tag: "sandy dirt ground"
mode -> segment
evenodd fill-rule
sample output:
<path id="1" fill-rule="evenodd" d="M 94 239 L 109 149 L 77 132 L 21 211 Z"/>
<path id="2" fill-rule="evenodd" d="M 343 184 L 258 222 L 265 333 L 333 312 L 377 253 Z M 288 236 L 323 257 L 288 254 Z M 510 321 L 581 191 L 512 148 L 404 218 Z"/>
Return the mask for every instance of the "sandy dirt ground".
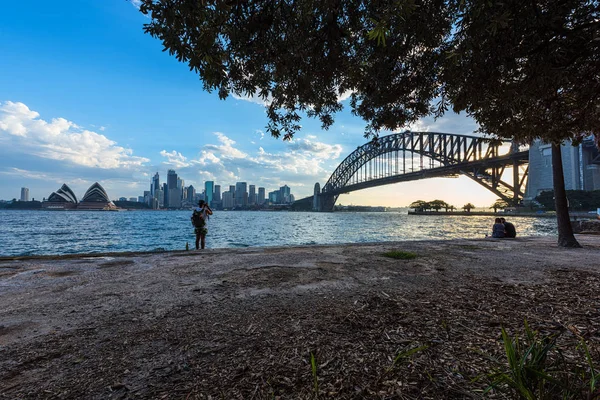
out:
<path id="1" fill-rule="evenodd" d="M 482 376 L 493 367 L 487 354 L 502 357 L 501 326 L 513 333 L 522 332 L 525 318 L 534 329 L 543 332 L 566 331 L 565 340 L 585 338 L 597 362 L 600 343 L 600 236 L 577 236 L 584 249 L 557 249 L 554 238 L 519 238 L 515 240 L 460 240 L 282 248 L 217 249 L 201 251 L 19 259 L 0 259 L 0 399 L 66 398 L 71 399 L 171 398 L 179 399 L 414 398 L 477 398 L 488 384 Z M 410 260 L 398 260 L 382 256 L 391 249 L 412 252 L 418 256 Z"/>

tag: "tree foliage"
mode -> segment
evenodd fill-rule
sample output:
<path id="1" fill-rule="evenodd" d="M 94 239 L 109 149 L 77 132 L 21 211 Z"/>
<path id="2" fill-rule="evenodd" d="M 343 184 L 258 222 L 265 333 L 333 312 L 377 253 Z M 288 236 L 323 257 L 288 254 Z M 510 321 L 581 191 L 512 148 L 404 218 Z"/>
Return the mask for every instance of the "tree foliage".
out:
<path id="1" fill-rule="evenodd" d="M 494 210 L 494 213 L 496 213 L 498 209 L 504 209 L 508 207 L 508 203 L 504 200 L 501 199 L 497 199 L 489 208 Z"/>
<path id="2" fill-rule="evenodd" d="M 240 96 L 258 96 L 267 103 L 268 131 L 274 136 L 289 139 L 300 129 L 301 114 L 319 118 L 325 130 L 332 125 L 334 113 L 341 111 L 340 96 L 351 92 L 351 111 L 367 121 L 367 135 L 383 128 L 394 129 L 432 113 L 431 100 L 441 95 L 438 75 L 444 44 L 451 32 L 451 2 L 445 0 L 388 2 L 361 0 L 294 0 L 282 1 L 260 0 L 238 2 L 183 0 L 142 0 L 140 10 L 152 19 L 144 28 L 146 32 L 162 41 L 164 49 L 197 73 L 208 91 L 217 90 L 221 99 L 233 94 Z"/>
<path id="3" fill-rule="evenodd" d="M 420 211 L 424 211 L 429 205 L 426 201 L 420 200 L 419 200 L 412 202 L 409 206 L 409 208 L 413 208 L 415 212 Z"/>
<path id="4" fill-rule="evenodd" d="M 538 137 L 557 144 L 566 139 L 580 140 L 585 135 L 600 133 L 600 44 L 598 38 L 600 27 L 600 3 L 596 1 L 579 0 L 523 2 L 519 0 L 492 2 L 485 0 L 472 0 L 460 4 L 457 10 L 456 33 L 449 42 L 443 76 L 446 97 L 456 111 L 465 110 L 477 120 L 482 130 L 506 138 L 514 138 L 526 143 Z"/>
<path id="5" fill-rule="evenodd" d="M 475 207 L 472 203 L 468 203 L 466 204 L 461 208 L 467 212 L 470 212 L 472 208 L 473 210 Z"/>
<path id="6" fill-rule="evenodd" d="M 438 211 L 443 208 L 446 208 L 446 211 L 449 206 L 445 201 L 441 200 L 434 200 L 429 203 L 431 208 L 435 210 L 436 211 Z"/>
<path id="7" fill-rule="evenodd" d="M 593 211 L 600 207 L 600 190 L 591 191 L 573 190 L 567 190 L 566 192 L 569 203 L 569 208 L 573 210 L 589 211 Z M 554 191 L 543 191 L 534 199 L 538 202 L 545 208 L 549 210 L 555 210 Z"/>

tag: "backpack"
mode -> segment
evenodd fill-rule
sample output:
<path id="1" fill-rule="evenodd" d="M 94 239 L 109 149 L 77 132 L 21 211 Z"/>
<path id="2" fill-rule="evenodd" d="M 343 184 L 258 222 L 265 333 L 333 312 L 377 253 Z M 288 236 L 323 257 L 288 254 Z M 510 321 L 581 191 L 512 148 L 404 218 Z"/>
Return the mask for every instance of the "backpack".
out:
<path id="1" fill-rule="evenodd" d="M 196 227 L 197 227 L 201 226 L 202 222 L 202 216 L 201 212 L 195 210 L 193 213 L 192 218 L 192 224 Z"/>

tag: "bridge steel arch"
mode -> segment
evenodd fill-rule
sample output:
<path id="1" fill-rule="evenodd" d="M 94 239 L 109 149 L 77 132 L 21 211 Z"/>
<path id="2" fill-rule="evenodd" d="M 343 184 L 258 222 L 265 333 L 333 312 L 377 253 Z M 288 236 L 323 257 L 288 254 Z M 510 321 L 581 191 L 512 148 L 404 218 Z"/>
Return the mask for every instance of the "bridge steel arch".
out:
<path id="1" fill-rule="evenodd" d="M 408 131 L 378 138 L 359 147 L 344 159 L 333 173 L 318 196 L 319 211 L 332 211 L 339 194 L 371 187 L 406 181 L 435 177 L 454 177 L 462 174 L 469 177 L 511 204 L 516 204 L 524 196 L 524 186 L 528 172 L 529 151 L 512 143 L 509 151 L 505 154 L 500 154 L 501 148 L 507 141 L 474 136 L 432 132 L 413 132 Z M 501 179 L 506 167 L 513 167 L 513 183 L 508 183 Z M 415 168 L 415 157 L 417 157 L 417 168 Z"/>

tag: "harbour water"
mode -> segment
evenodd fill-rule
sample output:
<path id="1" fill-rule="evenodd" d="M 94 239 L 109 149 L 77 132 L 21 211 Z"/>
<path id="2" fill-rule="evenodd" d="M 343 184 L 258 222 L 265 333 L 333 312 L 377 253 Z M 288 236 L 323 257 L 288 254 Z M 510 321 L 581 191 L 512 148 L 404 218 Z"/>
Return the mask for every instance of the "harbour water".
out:
<path id="1" fill-rule="evenodd" d="M 332 213 L 215 211 L 208 224 L 207 248 L 217 248 L 355 243 L 434 239 L 473 238 L 483 237 L 491 232 L 494 217 L 476 216 L 444 216 L 443 212 L 433 216 L 420 216 L 408 215 L 404 212 L 348 212 Z M 191 211 L 133 211 L 111 212 L 75 211 L 26 211 L 0 210 L 0 256 L 35 255 L 132 251 L 183 250 L 187 241 L 193 249 L 195 237 L 190 219 Z M 515 225 L 519 236 L 555 235 L 556 222 L 553 218 L 509 217 Z"/>

